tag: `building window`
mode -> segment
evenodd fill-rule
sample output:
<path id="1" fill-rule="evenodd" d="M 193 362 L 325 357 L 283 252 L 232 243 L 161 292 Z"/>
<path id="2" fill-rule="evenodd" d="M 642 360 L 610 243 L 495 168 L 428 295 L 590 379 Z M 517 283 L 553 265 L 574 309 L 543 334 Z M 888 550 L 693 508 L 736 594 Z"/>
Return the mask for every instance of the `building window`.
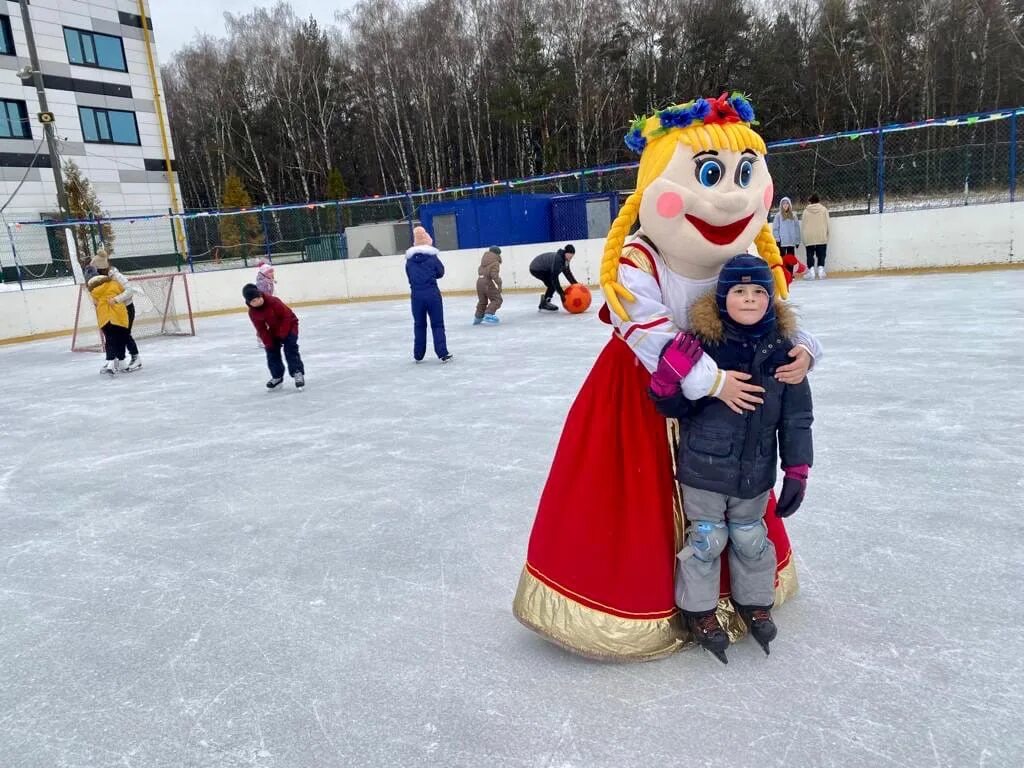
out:
<path id="1" fill-rule="evenodd" d="M 118 37 L 64 27 L 64 33 L 69 60 L 72 64 L 126 72 L 127 70 L 122 39 Z"/>
<path id="2" fill-rule="evenodd" d="M 5 15 L 0 15 L 0 55 L 14 55 L 16 54 L 9 16 Z"/>
<path id="3" fill-rule="evenodd" d="M 80 120 L 85 141 L 89 143 L 97 143 L 139 145 L 140 143 L 135 113 L 127 111 L 112 110 L 96 108 L 79 107 Z"/>
<path id="4" fill-rule="evenodd" d="M 16 100 L 0 99 L 0 138 L 32 138 L 26 103 L 27 102 Z"/>

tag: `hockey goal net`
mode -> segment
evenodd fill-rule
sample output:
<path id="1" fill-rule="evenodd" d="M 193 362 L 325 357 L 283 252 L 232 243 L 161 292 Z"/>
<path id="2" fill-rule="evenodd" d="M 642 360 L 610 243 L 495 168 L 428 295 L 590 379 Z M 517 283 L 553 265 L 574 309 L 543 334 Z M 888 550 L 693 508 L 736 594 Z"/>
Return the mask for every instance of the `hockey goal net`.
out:
<path id="1" fill-rule="evenodd" d="M 132 335 L 136 340 L 161 336 L 195 336 L 195 331 L 187 275 L 182 272 L 163 275 L 128 276 L 129 284 L 133 288 L 135 312 Z M 100 351 L 104 349 L 103 338 L 97 326 L 95 308 L 88 287 L 80 284 L 78 295 L 72 346 L 72 351 Z"/>

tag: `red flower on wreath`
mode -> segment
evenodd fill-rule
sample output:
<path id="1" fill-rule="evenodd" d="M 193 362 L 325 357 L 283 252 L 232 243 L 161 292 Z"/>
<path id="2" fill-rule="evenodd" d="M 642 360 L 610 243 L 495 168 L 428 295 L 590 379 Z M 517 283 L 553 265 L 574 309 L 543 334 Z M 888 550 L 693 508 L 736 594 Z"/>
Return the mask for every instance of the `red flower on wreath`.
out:
<path id="1" fill-rule="evenodd" d="M 708 103 L 711 108 L 710 114 L 704 118 L 704 124 L 710 124 L 737 123 L 742 121 L 735 107 L 730 101 L 728 93 L 724 92 L 716 99 L 707 99 Z"/>

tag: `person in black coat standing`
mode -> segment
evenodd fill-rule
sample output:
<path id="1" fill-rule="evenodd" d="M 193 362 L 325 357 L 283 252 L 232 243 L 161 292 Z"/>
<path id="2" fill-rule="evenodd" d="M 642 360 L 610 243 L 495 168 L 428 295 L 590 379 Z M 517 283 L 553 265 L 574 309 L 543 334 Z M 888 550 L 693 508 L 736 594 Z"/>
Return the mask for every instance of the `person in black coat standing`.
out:
<path id="1" fill-rule="evenodd" d="M 775 378 L 776 369 L 789 363 L 797 321 L 788 305 L 773 303 L 774 281 L 769 266 L 758 257 L 742 254 L 725 263 L 714 294 L 708 293 L 690 308 L 690 327 L 695 335 L 683 334 L 667 344 L 651 380 L 651 394 L 660 413 L 679 420 L 682 439 L 677 450 L 676 476 L 682 490 L 683 506 L 688 523 L 687 544 L 677 555 L 676 602 L 696 640 L 724 662 L 729 641 L 716 616 L 720 582 L 720 555 L 728 547 L 731 593 L 735 608 L 767 654 L 777 631 L 770 612 L 774 602 L 776 554 L 763 522 L 780 458 L 786 476 L 775 512 L 780 518 L 793 514 L 802 502 L 813 454 L 811 427 L 813 416 L 809 383 L 786 384 Z M 763 388 L 763 403 L 754 410 L 737 412 L 710 393 L 690 393 L 678 374 L 687 372 L 701 354 L 709 354 L 720 369 L 749 373 L 749 383 Z"/>
<path id="2" fill-rule="evenodd" d="M 537 279 L 544 283 L 546 288 L 539 305 L 539 310 L 557 311 L 558 307 L 551 303 L 552 296 L 557 292 L 564 306 L 565 295 L 560 283 L 560 275 L 564 275 L 568 280 L 570 284 L 578 284 L 570 269 L 569 264 L 576 251 L 572 244 L 568 244 L 554 252 L 547 252 L 539 255 L 530 263 L 530 272 Z"/>
<path id="3" fill-rule="evenodd" d="M 406 251 L 406 271 L 411 291 L 411 307 L 414 320 L 414 360 L 418 363 L 423 360 L 426 350 L 426 333 L 428 317 L 431 327 L 434 352 L 443 364 L 454 358 L 447 349 L 442 297 L 437 281 L 444 276 L 445 270 L 429 233 L 420 225 L 413 230 L 414 245 Z"/>

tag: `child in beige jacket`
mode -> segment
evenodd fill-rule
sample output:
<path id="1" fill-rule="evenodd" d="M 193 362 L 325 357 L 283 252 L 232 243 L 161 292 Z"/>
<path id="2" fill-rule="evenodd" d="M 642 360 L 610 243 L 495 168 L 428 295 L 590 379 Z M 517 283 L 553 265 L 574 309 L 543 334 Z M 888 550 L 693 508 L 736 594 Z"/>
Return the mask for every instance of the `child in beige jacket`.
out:
<path id="1" fill-rule="evenodd" d="M 826 278 L 825 263 L 829 233 L 829 214 L 827 209 L 821 204 L 818 195 L 812 194 L 809 199 L 809 204 L 804 210 L 802 220 L 802 228 L 806 251 L 806 261 L 808 269 L 804 279 L 822 279 Z"/>

